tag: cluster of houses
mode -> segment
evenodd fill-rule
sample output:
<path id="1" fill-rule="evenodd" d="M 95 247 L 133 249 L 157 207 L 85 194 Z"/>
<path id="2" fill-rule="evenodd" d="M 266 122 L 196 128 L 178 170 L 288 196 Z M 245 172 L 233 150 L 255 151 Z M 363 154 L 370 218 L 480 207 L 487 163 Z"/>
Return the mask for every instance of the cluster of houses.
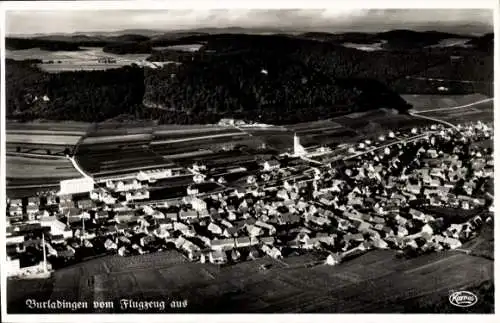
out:
<path id="1" fill-rule="evenodd" d="M 449 130 L 435 125 L 430 136 L 379 151 L 372 151 L 363 156 L 332 165 L 310 166 L 309 176 L 296 180 L 283 180 L 284 168 L 275 160 L 263 162 L 261 171 L 242 187 L 211 195 L 187 194 L 180 202 L 173 205 L 135 204 L 149 194 L 144 181 L 150 182 L 173 176 L 172 171 L 160 170 L 141 173 L 128 179 L 108 180 L 87 194 L 80 196 L 49 196 L 42 201 L 38 198 L 30 198 L 26 201 L 15 199 L 8 200 L 7 248 L 12 275 L 20 270 L 19 259 L 28 249 L 32 255 L 41 250 L 42 233 L 49 258 L 73 259 L 79 249 L 98 250 L 103 253 L 115 253 L 120 255 L 141 254 L 170 248 L 178 250 L 191 260 L 219 264 L 254 259 L 266 255 L 273 258 L 281 258 L 294 251 L 319 249 L 328 253 L 327 263 L 331 265 L 374 248 L 423 251 L 459 248 L 463 242 L 474 236 L 483 222 L 491 220 L 492 196 L 488 197 L 486 183 L 493 178 L 492 149 L 480 148 L 473 143 L 492 138 L 492 129 L 487 125 L 479 123 Z M 208 171 L 205 166 L 195 165 L 192 172 L 197 175 Z M 116 192 L 125 194 L 126 198 L 120 202 L 114 197 Z"/>

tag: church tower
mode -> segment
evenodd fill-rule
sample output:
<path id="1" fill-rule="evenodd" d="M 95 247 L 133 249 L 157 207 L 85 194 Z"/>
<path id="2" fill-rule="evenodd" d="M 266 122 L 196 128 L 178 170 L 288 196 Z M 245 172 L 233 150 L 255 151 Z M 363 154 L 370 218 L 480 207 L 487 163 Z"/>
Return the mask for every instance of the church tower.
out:
<path id="1" fill-rule="evenodd" d="M 294 133 L 294 156 L 302 156 L 306 154 L 306 152 L 304 148 L 300 143 L 300 140 L 296 133 Z"/>

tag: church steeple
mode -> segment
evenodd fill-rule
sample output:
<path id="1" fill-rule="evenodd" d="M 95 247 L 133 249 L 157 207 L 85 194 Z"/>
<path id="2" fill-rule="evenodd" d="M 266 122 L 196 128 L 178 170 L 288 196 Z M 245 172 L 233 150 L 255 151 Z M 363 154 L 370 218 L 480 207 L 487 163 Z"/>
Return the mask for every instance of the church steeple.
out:
<path id="1" fill-rule="evenodd" d="M 300 143 L 300 138 L 296 135 L 298 134 L 294 133 L 294 156 L 302 156 L 306 154 L 306 152 L 304 148 Z"/>

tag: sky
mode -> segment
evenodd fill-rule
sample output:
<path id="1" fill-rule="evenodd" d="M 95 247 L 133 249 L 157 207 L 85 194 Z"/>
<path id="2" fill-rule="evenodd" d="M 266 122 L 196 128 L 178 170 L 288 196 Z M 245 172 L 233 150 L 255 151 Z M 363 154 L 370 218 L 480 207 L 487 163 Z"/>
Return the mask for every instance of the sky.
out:
<path id="1" fill-rule="evenodd" d="M 358 9 L 337 8 L 324 10 L 305 9 L 295 10 L 259 10 L 255 9 L 205 10 L 133 10 L 55 11 L 6 11 L 6 35 L 24 34 L 22 35 L 85 32 L 107 32 L 128 29 L 151 29 L 165 31 L 171 31 L 201 28 L 228 27 L 259 28 L 278 28 L 290 31 L 317 31 L 336 32 L 355 31 L 376 32 L 395 29 L 436 30 L 452 32 L 480 34 L 493 31 L 493 11 L 486 9 Z"/>

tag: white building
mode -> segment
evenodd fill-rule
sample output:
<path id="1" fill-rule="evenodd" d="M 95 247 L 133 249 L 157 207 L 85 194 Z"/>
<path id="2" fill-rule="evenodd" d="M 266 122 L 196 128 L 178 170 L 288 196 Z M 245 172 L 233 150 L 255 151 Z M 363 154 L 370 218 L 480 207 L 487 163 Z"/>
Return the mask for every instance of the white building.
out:
<path id="1" fill-rule="evenodd" d="M 91 192 L 94 188 L 94 179 L 87 177 L 82 177 L 84 178 L 72 179 L 60 181 L 60 191 L 57 195 L 66 195 Z"/>
<path id="2" fill-rule="evenodd" d="M 298 136 L 295 133 L 294 136 L 294 156 L 303 156 L 307 153 L 304 147 L 300 144 L 300 140 Z"/>
<path id="3" fill-rule="evenodd" d="M 149 170 L 141 171 L 138 173 L 137 178 L 139 181 L 146 181 L 153 182 L 160 179 L 168 178 L 173 176 L 172 170 L 170 169 L 152 169 L 154 170 Z"/>
<path id="4" fill-rule="evenodd" d="M 139 190 L 142 188 L 142 184 L 136 179 L 130 179 L 128 180 L 121 180 L 116 183 L 116 188 L 114 189 L 118 192 L 132 191 Z"/>
<path id="5" fill-rule="evenodd" d="M 144 189 L 133 192 L 129 191 L 130 192 L 126 192 L 126 201 L 142 200 L 149 199 L 150 195 L 148 190 Z"/>

